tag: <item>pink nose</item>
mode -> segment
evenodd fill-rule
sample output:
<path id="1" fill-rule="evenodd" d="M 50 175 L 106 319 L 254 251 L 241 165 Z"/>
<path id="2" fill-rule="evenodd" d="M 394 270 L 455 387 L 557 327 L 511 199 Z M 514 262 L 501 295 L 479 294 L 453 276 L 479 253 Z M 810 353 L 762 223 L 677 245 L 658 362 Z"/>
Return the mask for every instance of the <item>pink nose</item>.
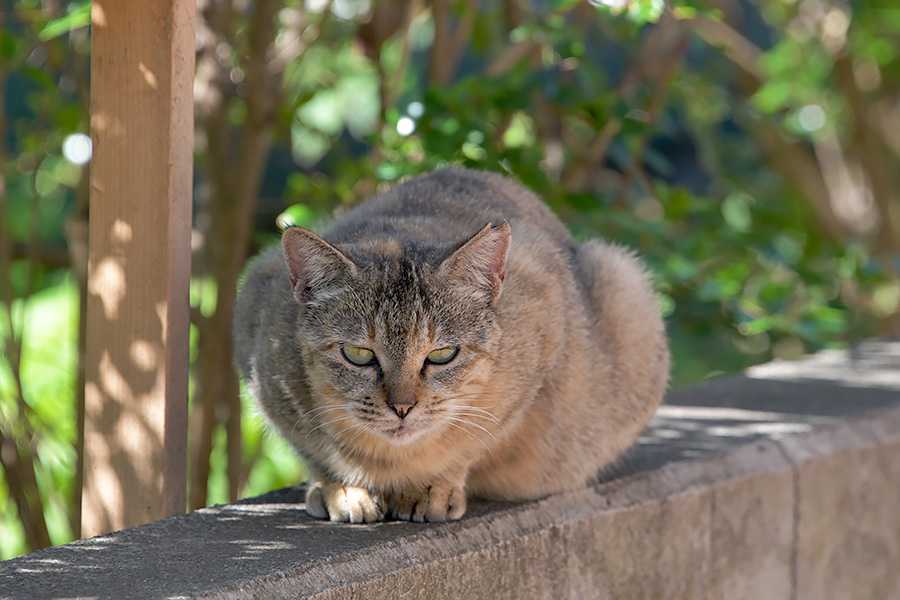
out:
<path id="1" fill-rule="evenodd" d="M 405 418 L 413 406 L 413 404 L 395 404 L 391 406 L 391 407 L 401 419 Z"/>

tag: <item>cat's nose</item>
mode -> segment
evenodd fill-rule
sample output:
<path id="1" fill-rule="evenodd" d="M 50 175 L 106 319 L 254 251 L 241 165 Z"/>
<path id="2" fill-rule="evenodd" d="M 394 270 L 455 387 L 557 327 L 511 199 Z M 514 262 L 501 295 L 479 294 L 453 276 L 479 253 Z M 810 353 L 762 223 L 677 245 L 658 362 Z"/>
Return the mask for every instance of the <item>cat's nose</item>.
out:
<path id="1" fill-rule="evenodd" d="M 402 380 L 390 383 L 387 392 L 386 402 L 397 415 L 402 419 L 406 417 L 411 409 L 417 404 L 417 389 L 407 380 Z"/>
<path id="2" fill-rule="evenodd" d="M 415 404 L 392 404 L 391 407 L 401 419 L 405 418 L 406 416 L 414 405 Z"/>

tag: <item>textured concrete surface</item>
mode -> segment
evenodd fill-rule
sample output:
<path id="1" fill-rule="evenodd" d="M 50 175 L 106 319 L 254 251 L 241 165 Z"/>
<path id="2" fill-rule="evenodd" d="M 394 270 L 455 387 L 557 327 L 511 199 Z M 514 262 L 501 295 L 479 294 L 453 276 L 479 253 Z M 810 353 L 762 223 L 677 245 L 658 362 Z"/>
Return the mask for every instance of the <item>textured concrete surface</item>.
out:
<path id="1" fill-rule="evenodd" d="M 894 411 L 852 423 L 844 423 L 828 429 L 782 440 L 782 444 L 788 457 L 797 468 L 797 575 L 798 600 L 880 599 L 900 597 L 900 433 L 900 412 Z"/>
<path id="2" fill-rule="evenodd" d="M 309 519 L 303 511 L 301 490 L 289 489 L 0 562 L 0 598 L 367 598 L 646 598 L 681 599 L 765 598 L 769 599 L 900 598 L 900 400 L 900 343 L 867 343 L 852 353 L 826 352 L 796 363 L 773 363 L 699 387 L 672 392 L 638 446 L 595 487 L 520 505 L 474 503 L 463 521 L 445 524 L 384 523 L 372 525 L 333 524 Z"/>

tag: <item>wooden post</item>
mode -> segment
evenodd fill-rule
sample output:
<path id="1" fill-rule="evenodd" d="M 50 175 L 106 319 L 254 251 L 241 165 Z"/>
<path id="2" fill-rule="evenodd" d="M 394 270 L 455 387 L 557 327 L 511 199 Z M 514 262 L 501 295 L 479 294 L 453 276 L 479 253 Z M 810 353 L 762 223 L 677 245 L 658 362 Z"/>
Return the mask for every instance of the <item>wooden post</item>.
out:
<path id="1" fill-rule="evenodd" d="M 94 0 L 92 5 L 91 124 L 94 151 L 91 172 L 90 237 L 87 320 L 85 410 L 85 467 L 82 494 L 82 535 L 87 537 L 183 513 L 186 500 L 186 449 L 189 349 L 189 295 L 192 180 L 193 115 L 192 89 L 195 57 L 195 0 Z"/>

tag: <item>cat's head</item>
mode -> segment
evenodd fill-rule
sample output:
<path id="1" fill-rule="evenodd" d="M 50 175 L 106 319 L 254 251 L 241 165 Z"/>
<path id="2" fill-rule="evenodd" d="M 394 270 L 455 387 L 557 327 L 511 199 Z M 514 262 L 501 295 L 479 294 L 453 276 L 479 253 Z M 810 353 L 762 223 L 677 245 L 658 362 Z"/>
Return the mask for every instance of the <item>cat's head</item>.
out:
<path id="1" fill-rule="evenodd" d="M 302 308 L 298 334 L 304 354 L 304 365 L 316 407 L 305 416 L 313 427 L 327 428 L 331 433 L 348 439 L 367 431 L 400 446 L 446 428 L 460 428 L 476 435 L 494 420 L 489 411 L 497 399 L 490 397 L 491 368 L 501 336 L 495 308 L 503 287 L 511 227 L 505 222 L 495 227 L 489 224 L 458 248 L 406 248 L 392 237 L 336 247 L 303 228 L 291 227 L 283 233 L 283 248 L 294 296 Z"/>

